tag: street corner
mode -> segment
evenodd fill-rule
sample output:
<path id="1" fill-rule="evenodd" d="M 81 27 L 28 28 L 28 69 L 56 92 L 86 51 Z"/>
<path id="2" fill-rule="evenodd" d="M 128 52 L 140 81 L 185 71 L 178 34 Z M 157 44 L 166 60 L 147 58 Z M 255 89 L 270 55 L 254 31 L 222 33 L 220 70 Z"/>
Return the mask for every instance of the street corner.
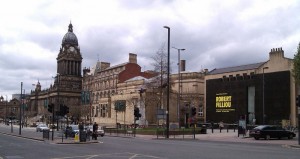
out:
<path id="1" fill-rule="evenodd" d="M 282 147 L 286 147 L 295 149 L 299 149 L 300 151 L 300 145 L 290 144 L 292 145 L 285 145 Z"/>

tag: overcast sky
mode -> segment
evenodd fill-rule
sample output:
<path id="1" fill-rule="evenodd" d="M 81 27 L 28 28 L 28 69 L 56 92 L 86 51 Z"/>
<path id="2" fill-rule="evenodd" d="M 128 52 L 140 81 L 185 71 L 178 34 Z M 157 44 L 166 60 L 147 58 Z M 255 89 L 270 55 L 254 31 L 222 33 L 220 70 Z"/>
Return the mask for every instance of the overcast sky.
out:
<path id="1" fill-rule="evenodd" d="M 151 58 L 162 45 L 167 42 L 167 30 L 162 26 L 169 26 L 171 30 L 171 47 L 187 49 L 181 53 L 181 59 L 186 60 L 186 71 L 199 71 L 206 68 L 210 70 L 217 68 L 227 67 L 267 61 L 271 49 L 282 47 L 287 58 L 293 58 L 300 40 L 300 0 L 271 0 L 267 1 L 259 0 L 118 0 L 25 0 L 0 0 L 0 95 L 11 97 L 11 94 L 19 94 L 21 90 L 21 81 L 26 92 L 30 92 L 39 79 L 43 89 L 48 87 L 53 81 L 57 67 L 56 58 L 60 49 L 63 36 L 67 33 L 69 23 L 72 22 L 74 32 L 77 36 L 83 58 L 82 67 L 92 67 L 98 61 L 110 62 L 111 66 L 122 63 L 127 62 L 129 53 L 136 53 L 138 57 L 138 62 L 143 71 L 153 69 L 151 65 Z M 177 50 L 171 49 L 171 60 L 173 71 L 177 72 Z"/>

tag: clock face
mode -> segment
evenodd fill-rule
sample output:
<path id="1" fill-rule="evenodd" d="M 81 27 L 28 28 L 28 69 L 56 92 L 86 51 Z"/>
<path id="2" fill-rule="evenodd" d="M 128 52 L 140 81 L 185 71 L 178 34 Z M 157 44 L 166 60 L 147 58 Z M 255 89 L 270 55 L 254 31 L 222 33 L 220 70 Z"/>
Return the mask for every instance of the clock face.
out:
<path id="1" fill-rule="evenodd" d="M 69 47 L 70 52 L 74 52 L 75 50 L 75 48 L 71 46 L 70 49 Z"/>

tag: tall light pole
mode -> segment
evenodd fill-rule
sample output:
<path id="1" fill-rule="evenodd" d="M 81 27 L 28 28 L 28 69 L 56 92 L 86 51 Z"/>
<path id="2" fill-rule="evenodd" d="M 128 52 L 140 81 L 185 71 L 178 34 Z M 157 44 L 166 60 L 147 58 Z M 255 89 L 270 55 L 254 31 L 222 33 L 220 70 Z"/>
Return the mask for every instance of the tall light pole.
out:
<path id="1" fill-rule="evenodd" d="M 21 103 L 19 109 L 19 135 L 21 135 L 21 128 L 22 114 L 22 106 L 23 100 L 22 102 L 23 98 L 23 94 L 22 96 L 23 88 L 23 82 L 21 82 Z"/>
<path id="2" fill-rule="evenodd" d="M 265 124 L 265 93 L 264 89 L 265 85 L 264 74 L 264 70 L 269 68 L 267 67 L 263 67 L 263 83 L 262 81 L 263 87 L 263 124 Z"/>
<path id="3" fill-rule="evenodd" d="M 170 80 L 169 78 L 170 74 L 170 27 L 166 26 L 163 27 L 166 28 L 168 31 L 168 57 L 167 66 L 168 64 L 167 69 L 167 104 L 166 119 L 167 117 L 166 121 L 166 125 L 167 129 L 166 134 L 166 138 L 169 138 L 169 104 L 170 88 L 170 84 L 169 86 Z"/>
<path id="4" fill-rule="evenodd" d="M 178 86 L 177 101 L 177 114 L 178 126 L 180 129 L 180 117 L 179 110 L 180 104 L 181 88 L 181 76 L 180 71 L 181 67 L 180 60 L 180 51 L 184 51 L 186 49 L 179 49 L 175 47 L 171 47 L 177 50 L 178 52 Z"/>
<path id="5" fill-rule="evenodd" d="M 7 121 L 7 105 L 8 101 L 7 96 L 6 94 L 6 105 L 5 118 L 5 124 L 9 123 Z"/>

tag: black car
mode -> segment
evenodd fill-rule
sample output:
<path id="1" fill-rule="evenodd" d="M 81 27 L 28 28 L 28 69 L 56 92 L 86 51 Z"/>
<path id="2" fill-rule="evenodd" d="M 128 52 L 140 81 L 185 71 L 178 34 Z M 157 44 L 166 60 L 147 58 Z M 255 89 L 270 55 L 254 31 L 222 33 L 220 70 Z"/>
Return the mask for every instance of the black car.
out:
<path id="1" fill-rule="evenodd" d="M 289 139 L 291 139 L 297 135 L 293 132 L 287 130 L 283 128 L 278 126 L 268 125 L 261 125 L 256 127 L 251 130 L 250 131 L 249 135 L 251 136 L 249 137 L 253 137 L 257 140 L 261 138 L 268 140 L 271 138 L 276 138 L 280 139 L 286 137 Z"/>

